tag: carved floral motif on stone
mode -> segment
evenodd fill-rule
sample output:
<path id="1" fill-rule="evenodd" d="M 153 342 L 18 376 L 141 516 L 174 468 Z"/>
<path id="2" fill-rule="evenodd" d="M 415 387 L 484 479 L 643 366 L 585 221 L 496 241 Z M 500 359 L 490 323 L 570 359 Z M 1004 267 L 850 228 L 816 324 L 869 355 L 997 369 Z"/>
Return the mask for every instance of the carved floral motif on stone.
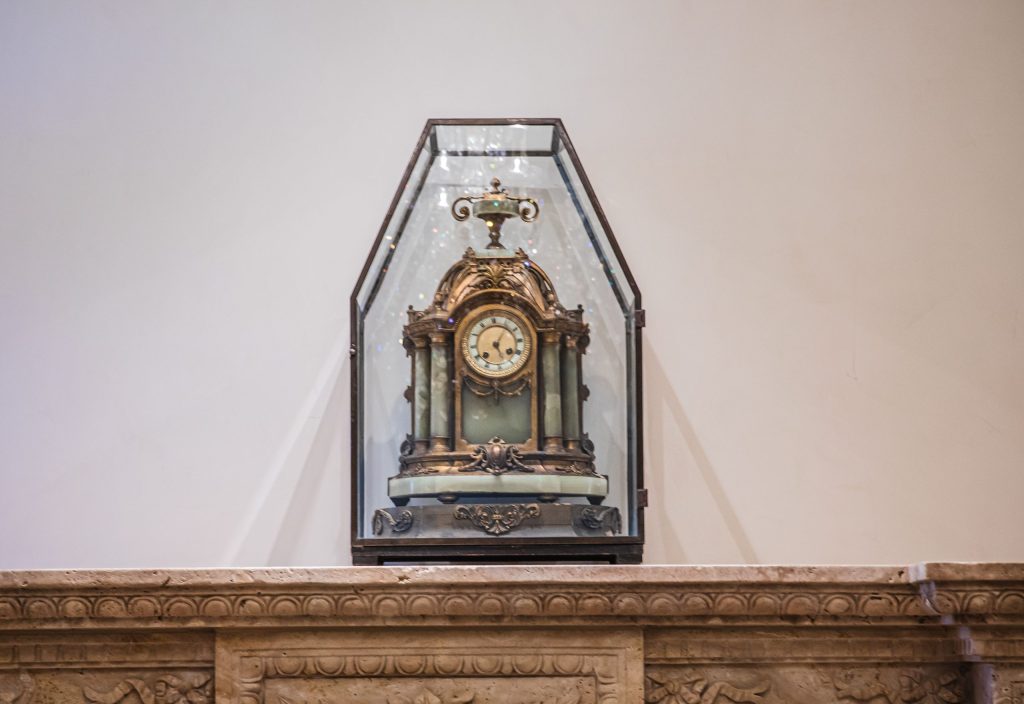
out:
<path id="1" fill-rule="evenodd" d="M 1011 692 L 1009 699 L 1003 699 L 999 700 L 1000 704 L 1006 703 L 1007 704 L 1024 704 L 1024 681 L 1014 682 L 1011 686 L 1010 692 Z"/>
<path id="2" fill-rule="evenodd" d="M 754 703 L 766 701 L 762 696 L 770 687 L 770 681 L 762 681 L 746 687 L 739 687 L 727 681 L 710 679 L 698 670 L 688 668 L 674 672 L 672 676 L 648 676 L 644 702 L 655 704 L 714 704 L 725 701 Z"/>
<path id="3" fill-rule="evenodd" d="M 467 692 L 446 697 L 447 702 L 427 688 L 423 688 L 411 698 L 400 695 L 393 697 L 388 697 L 388 704 L 472 704 L 476 698 L 475 693 Z"/>
<path id="4" fill-rule="evenodd" d="M 1018 659 L 1012 660 L 1007 659 L 995 664 L 984 664 L 977 666 L 975 683 L 979 690 L 975 694 L 975 702 L 987 702 L 986 695 L 990 696 L 993 704 L 1024 704 L 1024 659 Z"/>
<path id="5" fill-rule="evenodd" d="M 906 669 L 898 671 L 875 669 L 850 669 L 833 676 L 824 675 L 823 679 L 830 682 L 840 700 L 869 703 L 910 704 L 956 704 L 965 701 L 965 686 L 961 673 L 949 671 L 931 675 L 919 669 Z"/>
<path id="6" fill-rule="evenodd" d="M 705 667 L 655 666 L 647 668 L 645 702 L 652 704 L 725 704 L 732 702 L 755 702 L 767 704 L 967 704 L 967 672 L 958 666 L 938 665 L 918 668 L 882 667 L 805 666 L 780 664 L 751 666 L 737 663 Z"/>
<path id="7" fill-rule="evenodd" d="M 12 673 L 0 673 L 0 704 L 31 704 L 35 689 L 35 682 L 33 677 L 25 672 L 21 672 L 16 675 Z"/>
<path id="8" fill-rule="evenodd" d="M 206 673 L 195 673 L 180 677 L 172 674 L 167 674 L 150 679 L 134 678 L 126 678 L 110 691 L 99 691 L 83 686 L 83 694 L 86 700 L 94 704 L 117 704 L 130 695 L 134 693 L 143 704 L 208 704 L 213 701 L 212 677 Z"/>

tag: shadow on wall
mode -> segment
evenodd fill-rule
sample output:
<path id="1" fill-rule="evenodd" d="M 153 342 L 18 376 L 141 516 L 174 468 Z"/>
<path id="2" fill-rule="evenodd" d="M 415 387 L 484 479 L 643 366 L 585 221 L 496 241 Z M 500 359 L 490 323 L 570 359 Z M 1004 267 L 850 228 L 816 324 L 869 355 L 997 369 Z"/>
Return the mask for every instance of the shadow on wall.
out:
<path id="1" fill-rule="evenodd" d="M 679 511 L 679 502 L 668 494 L 667 486 L 682 486 L 685 482 L 673 481 L 672 475 L 685 471 L 680 458 L 665 459 L 665 435 L 670 429 L 676 431 L 683 441 L 732 540 L 745 563 L 758 563 L 757 556 L 678 397 L 674 391 L 657 354 L 647 346 L 644 357 L 645 429 L 646 442 L 645 483 L 649 488 L 653 500 L 645 522 L 649 544 L 656 534 L 662 541 L 665 553 L 673 558 L 674 562 L 687 562 L 686 550 L 667 517 Z"/>
<path id="2" fill-rule="evenodd" d="M 349 368 L 347 330 L 338 340 L 304 404 L 297 415 L 276 459 L 269 470 L 226 557 L 227 564 L 236 566 L 327 565 L 349 564 L 349 529 L 348 438 L 349 420 L 348 380 Z"/>
<path id="3" fill-rule="evenodd" d="M 251 507 L 244 524 L 227 556 L 226 564 L 242 566 L 349 563 L 347 452 L 348 442 L 348 345 L 342 342 L 334 350 L 311 391 Z M 679 476 L 693 464 L 733 545 L 745 563 L 759 563 L 752 544 L 742 526 L 656 353 L 648 349 L 644 359 L 647 444 L 646 479 L 653 501 L 647 517 L 648 542 L 661 541 L 662 552 L 674 562 L 687 562 L 687 551 L 669 516 L 678 515 L 681 501 L 668 490 L 686 485 Z M 680 437 L 693 463 L 682 457 L 666 457 L 669 435 Z"/>
<path id="4" fill-rule="evenodd" d="M 347 520 L 349 501 L 347 459 L 349 421 L 347 396 L 349 363 L 347 356 L 331 384 L 327 400 L 305 460 L 268 559 L 270 565 L 293 564 L 296 557 L 303 552 L 301 548 L 307 525 L 311 522 L 310 507 L 315 505 L 317 496 L 325 486 L 331 486 L 330 476 L 341 477 L 339 497 L 341 511 L 331 513 L 337 519 L 336 538 L 333 542 L 333 559 L 328 564 L 349 563 L 348 525 Z"/>

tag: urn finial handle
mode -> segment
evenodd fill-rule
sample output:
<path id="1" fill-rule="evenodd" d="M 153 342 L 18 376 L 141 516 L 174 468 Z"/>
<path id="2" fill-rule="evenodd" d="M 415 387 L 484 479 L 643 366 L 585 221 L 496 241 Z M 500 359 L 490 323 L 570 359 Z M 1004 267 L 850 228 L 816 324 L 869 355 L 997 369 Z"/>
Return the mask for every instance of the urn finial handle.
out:
<path id="1" fill-rule="evenodd" d="M 495 177 L 491 181 L 491 190 L 477 195 L 468 195 L 460 197 L 453 202 L 451 209 L 454 219 L 461 222 L 469 218 L 471 214 L 483 220 L 487 226 L 490 242 L 487 249 L 505 249 L 500 241 L 501 227 L 506 219 L 517 217 L 527 223 L 533 222 L 539 214 L 539 206 L 534 198 L 511 196 L 506 188 L 502 188 L 500 179 Z"/>

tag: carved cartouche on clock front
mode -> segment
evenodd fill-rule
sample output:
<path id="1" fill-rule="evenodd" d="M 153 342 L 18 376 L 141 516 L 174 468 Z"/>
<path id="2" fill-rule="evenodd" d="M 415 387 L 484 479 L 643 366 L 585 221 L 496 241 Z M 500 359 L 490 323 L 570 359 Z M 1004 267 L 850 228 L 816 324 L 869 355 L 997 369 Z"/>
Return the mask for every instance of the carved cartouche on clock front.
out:
<path id="1" fill-rule="evenodd" d="M 581 308 L 566 309 L 561 303 L 549 277 L 523 250 L 509 251 L 500 242 L 501 223 L 518 215 L 529 223 L 540 211 L 532 199 L 511 197 L 495 179 L 489 193 L 457 200 L 452 209 L 457 220 L 467 219 L 470 209 L 487 224 L 491 242 L 483 252 L 471 248 L 443 275 L 429 306 L 422 310 L 409 309 L 402 340 L 411 359 L 411 433 L 401 452 L 399 474 L 389 479 L 389 497 L 399 506 L 416 497 L 432 497 L 448 504 L 464 497 L 529 497 L 544 502 L 564 497 L 585 497 L 597 505 L 608 494 L 608 478 L 596 472 L 592 447 L 583 431 L 582 359 L 590 338 Z"/>

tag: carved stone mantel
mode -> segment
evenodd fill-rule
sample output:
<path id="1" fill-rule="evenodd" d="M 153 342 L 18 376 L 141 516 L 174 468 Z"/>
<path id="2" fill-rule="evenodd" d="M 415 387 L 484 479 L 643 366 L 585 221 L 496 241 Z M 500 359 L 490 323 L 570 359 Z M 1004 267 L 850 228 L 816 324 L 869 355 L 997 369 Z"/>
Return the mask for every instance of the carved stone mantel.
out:
<path id="1" fill-rule="evenodd" d="M 1024 704 L 1024 564 L 928 564 L 901 567 L 504 566 L 302 569 L 0 572 L 0 704 L 205 704 L 213 699 L 248 704 L 450 704 L 594 704 L 654 702 L 667 704 L 864 702 L 871 704 L 985 702 Z"/>

